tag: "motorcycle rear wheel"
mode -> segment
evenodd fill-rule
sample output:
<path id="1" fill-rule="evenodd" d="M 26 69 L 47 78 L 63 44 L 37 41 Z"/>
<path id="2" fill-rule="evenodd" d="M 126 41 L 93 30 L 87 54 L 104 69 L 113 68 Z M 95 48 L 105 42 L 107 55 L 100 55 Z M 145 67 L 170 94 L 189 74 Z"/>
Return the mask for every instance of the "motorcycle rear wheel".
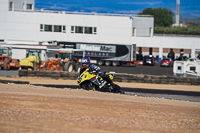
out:
<path id="1" fill-rule="evenodd" d="M 125 94 L 124 90 L 118 85 L 116 84 L 115 83 L 114 92 L 117 93 Z"/>

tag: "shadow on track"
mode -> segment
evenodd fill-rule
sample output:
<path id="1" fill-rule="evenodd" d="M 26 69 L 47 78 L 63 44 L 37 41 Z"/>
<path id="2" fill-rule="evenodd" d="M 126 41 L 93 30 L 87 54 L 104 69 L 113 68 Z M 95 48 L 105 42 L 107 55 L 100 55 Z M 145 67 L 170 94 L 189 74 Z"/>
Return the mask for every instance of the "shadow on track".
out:
<path id="1" fill-rule="evenodd" d="M 139 88 L 121 88 L 125 90 L 125 95 L 135 95 L 145 97 L 153 97 L 169 99 L 180 100 L 196 102 L 200 102 L 200 92 L 185 91 L 169 90 L 150 89 Z M 77 85 L 60 85 L 42 84 L 31 84 L 37 86 L 51 87 L 63 89 L 65 88 L 78 89 L 82 89 Z"/>
<path id="2" fill-rule="evenodd" d="M 80 89 L 81 88 L 77 85 L 59 85 L 45 84 L 32 84 L 30 85 L 39 86 L 50 87 L 63 89 L 66 88 L 76 89 Z"/>
<path id="3" fill-rule="evenodd" d="M 125 92 L 130 92 L 151 94 L 160 94 L 175 95 L 193 96 L 195 96 L 200 97 L 200 92 L 188 91 L 184 91 L 170 90 L 166 90 L 154 89 L 134 88 L 126 88 L 122 87 L 122 90 L 123 88 Z M 63 89 L 66 88 L 76 89 L 80 89 L 81 88 L 77 85 L 60 85 L 44 84 L 31 84 L 37 86 L 51 87 Z"/>

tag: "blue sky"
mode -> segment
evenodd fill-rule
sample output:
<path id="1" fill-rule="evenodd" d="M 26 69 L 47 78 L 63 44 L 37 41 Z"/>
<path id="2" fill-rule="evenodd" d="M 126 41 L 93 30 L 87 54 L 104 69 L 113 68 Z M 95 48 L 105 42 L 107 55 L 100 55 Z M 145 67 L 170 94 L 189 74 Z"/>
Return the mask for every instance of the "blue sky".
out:
<path id="1" fill-rule="evenodd" d="M 159 7 L 163 8 L 167 8 L 171 10 L 175 13 L 176 13 L 176 0 L 35 0 L 35 8 L 39 10 L 43 8 L 45 10 L 51 10 L 68 11 L 89 12 L 106 13 L 127 14 L 137 14 L 143 10 L 143 9 L 152 7 L 153 8 L 159 8 Z M 200 18 L 200 0 L 180 0 L 180 17 L 183 18 Z"/>

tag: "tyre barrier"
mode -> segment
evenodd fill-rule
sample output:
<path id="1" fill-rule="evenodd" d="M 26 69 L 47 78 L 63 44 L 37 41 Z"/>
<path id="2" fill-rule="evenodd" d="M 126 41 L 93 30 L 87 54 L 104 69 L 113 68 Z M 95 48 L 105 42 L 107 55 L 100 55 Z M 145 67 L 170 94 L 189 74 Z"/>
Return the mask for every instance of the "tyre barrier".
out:
<path id="1" fill-rule="evenodd" d="M 129 74 L 115 73 L 115 75 L 113 81 L 116 82 L 121 82 L 138 83 L 142 83 L 161 84 L 165 84 L 184 85 L 195 85 L 200 86 L 200 78 L 194 77 L 175 77 L 166 75 L 160 76 L 154 75 L 136 74 Z M 20 70 L 19 73 L 19 77 L 41 77 L 57 79 L 62 79 L 66 80 L 68 79 L 73 80 L 77 80 L 78 74 L 79 73 L 73 72 L 61 72 L 53 71 L 55 72 L 49 71 L 34 71 Z"/>

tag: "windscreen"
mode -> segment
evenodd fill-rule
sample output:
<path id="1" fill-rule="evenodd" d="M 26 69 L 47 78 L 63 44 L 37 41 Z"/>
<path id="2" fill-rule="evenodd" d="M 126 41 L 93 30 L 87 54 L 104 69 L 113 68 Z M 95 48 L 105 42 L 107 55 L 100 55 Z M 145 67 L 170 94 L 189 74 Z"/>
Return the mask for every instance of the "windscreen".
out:
<path id="1" fill-rule="evenodd" d="M 7 49 L 0 49 L 0 54 L 7 54 Z"/>
<path id="2" fill-rule="evenodd" d="M 35 51 L 29 51 L 28 54 L 28 56 L 33 56 L 40 57 L 40 53 L 39 53 Z"/>
<path id="3" fill-rule="evenodd" d="M 64 59 L 66 58 L 71 59 L 71 54 L 67 53 L 59 53 L 59 58 Z"/>

